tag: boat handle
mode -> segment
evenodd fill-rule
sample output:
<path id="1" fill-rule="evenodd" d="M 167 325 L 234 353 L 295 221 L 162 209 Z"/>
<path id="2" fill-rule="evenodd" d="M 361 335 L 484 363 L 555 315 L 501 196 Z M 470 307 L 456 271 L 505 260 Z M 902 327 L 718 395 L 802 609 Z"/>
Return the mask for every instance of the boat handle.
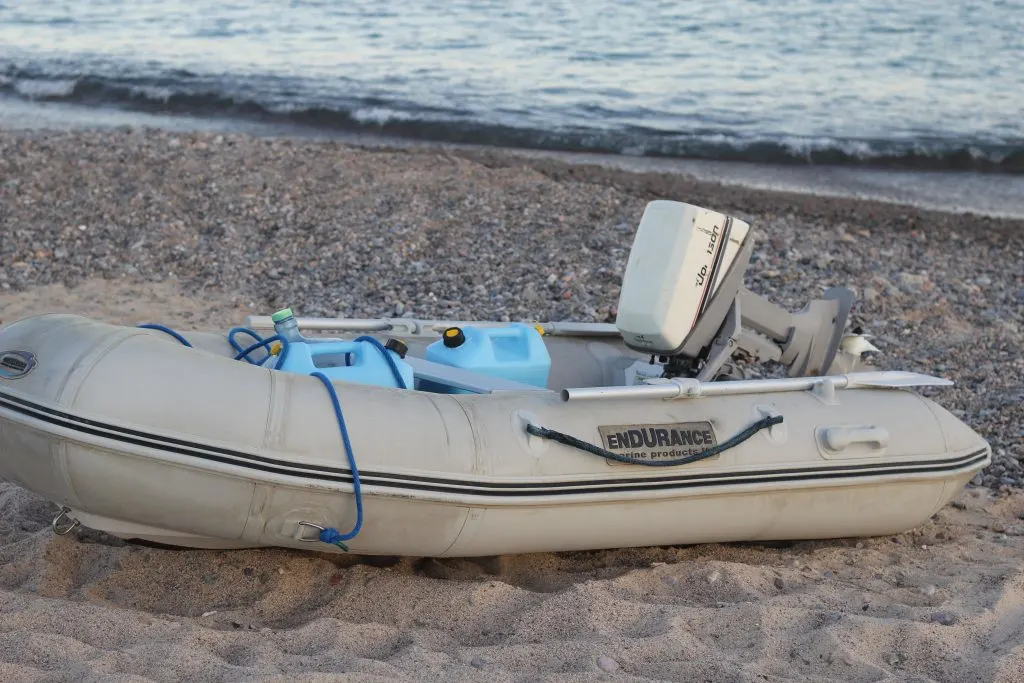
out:
<path id="1" fill-rule="evenodd" d="M 881 449 L 887 447 L 889 442 L 889 433 L 886 429 L 874 426 L 850 427 L 830 427 L 822 430 L 821 437 L 824 446 L 833 451 L 840 451 L 844 450 L 854 443 L 864 443 L 872 445 L 876 449 Z"/>
<path id="2" fill-rule="evenodd" d="M 75 528 L 81 524 L 79 520 L 70 516 L 71 508 L 64 506 L 51 522 L 51 528 L 56 535 L 63 536 L 68 534 Z M 67 518 L 66 526 L 61 526 L 61 520 Z"/>
<path id="3" fill-rule="evenodd" d="M 325 527 L 306 521 L 299 521 L 293 538 L 297 541 L 304 542 L 320 542 L 319 532 L 325 531 Z M 318 532 L 317 536 L 313 538 L 306 538 L 303 534 L 303 526 L 313 528 L 319 531 Z"/>

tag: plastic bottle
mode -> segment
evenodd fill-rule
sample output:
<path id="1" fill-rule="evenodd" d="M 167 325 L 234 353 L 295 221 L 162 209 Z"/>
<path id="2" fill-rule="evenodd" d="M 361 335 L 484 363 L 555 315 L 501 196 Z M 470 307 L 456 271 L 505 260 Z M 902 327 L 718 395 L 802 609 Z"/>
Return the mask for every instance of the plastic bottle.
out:
<path id="1" fill-rule="evenodd" d="M 290 343 L 295 342 L 303 342 L 307 341 L 304 336 L 300 333 L 298 323 L 290 308 L 285 308 L 273 314 L 271 318 L 276 332 L 284 338 Z"/>

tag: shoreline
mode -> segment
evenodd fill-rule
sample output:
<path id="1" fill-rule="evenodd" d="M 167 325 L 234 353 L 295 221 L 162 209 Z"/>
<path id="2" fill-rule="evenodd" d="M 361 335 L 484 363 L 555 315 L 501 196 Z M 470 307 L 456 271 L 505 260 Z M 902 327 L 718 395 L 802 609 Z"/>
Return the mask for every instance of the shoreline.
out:
<path id="1" fill-rule="evenodd" d="M 10 134 L 47 134 L 76 131 L 129 130 L 160 130 L 176 133 L 218 133 L 301 140 L 335 141 L 360 148 L 429 153 L 443 152 L 465 155 L 471 158 L 512 157 L 537 165 L 560 164 L 642 175 L 685 176 L 700 183 L 797 196 L 869 202 L 936 212 L 983 216 L 999 219 L 1024 220 L 1024 175 L 958 171 L 925 171 L 854 165 L 792 165 L 682 158 L 649 157 L 466 144 L 329 130 L 295 124 L 268 123 L 238 118 L 149 113 L 105 107 L 92 107 L 56 102 L 27 102 L 0 97 L 0 131 Z"/>

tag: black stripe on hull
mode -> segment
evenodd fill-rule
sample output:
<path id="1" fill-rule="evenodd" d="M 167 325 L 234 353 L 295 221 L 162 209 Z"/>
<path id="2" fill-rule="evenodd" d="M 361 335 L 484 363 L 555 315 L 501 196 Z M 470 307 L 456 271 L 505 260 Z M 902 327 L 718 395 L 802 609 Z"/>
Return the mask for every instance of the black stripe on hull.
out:
<path id="1" fill-rule="evenodd" d="M 364 485 L 420 491 L 503 497 L 653 491 L 727 485 L 748 485 L 772 482 L 790 482 L 853 478 L 865 476 L 952 472 L 979 464 L 989 458 L 987 447 L 953 459 L 940 459 L 907 463 L 878 464 L 874 463 L 835 466 L 708 474 L 692 474 L 607 480 L 528 482 L 487 482 L 360 470 L 360 479 Z M 50 424 L 93 436 L 199 459 L 253 470 L 329 483 L 351 484 L 353 480 L 350 470 L 319 465 L 298 463 L 157 435 L 83 418 L 0 392 L 0 407 Z"/>

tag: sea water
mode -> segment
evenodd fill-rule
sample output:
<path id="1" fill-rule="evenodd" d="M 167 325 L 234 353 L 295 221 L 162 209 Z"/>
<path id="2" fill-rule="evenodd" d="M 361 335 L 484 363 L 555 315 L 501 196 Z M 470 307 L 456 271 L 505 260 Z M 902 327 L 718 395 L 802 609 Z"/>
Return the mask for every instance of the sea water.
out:
<path id="1" fill-rule="evenodd" d="M 798 164 L 829 164 L 1024 172 L 1024 4 L 1019 0 L 793 0 L 783 3 L 756 0 L 558 0 L 551 2 L 488 0 L 205 1 L 201 0 L 54 2 L 47 0 L 0 0 L 0 126 L 6 109 L 41 102 L 100 108 L 264 122 L 328 131 L 373 132 L 420 139 L 619 154 Z"/>

